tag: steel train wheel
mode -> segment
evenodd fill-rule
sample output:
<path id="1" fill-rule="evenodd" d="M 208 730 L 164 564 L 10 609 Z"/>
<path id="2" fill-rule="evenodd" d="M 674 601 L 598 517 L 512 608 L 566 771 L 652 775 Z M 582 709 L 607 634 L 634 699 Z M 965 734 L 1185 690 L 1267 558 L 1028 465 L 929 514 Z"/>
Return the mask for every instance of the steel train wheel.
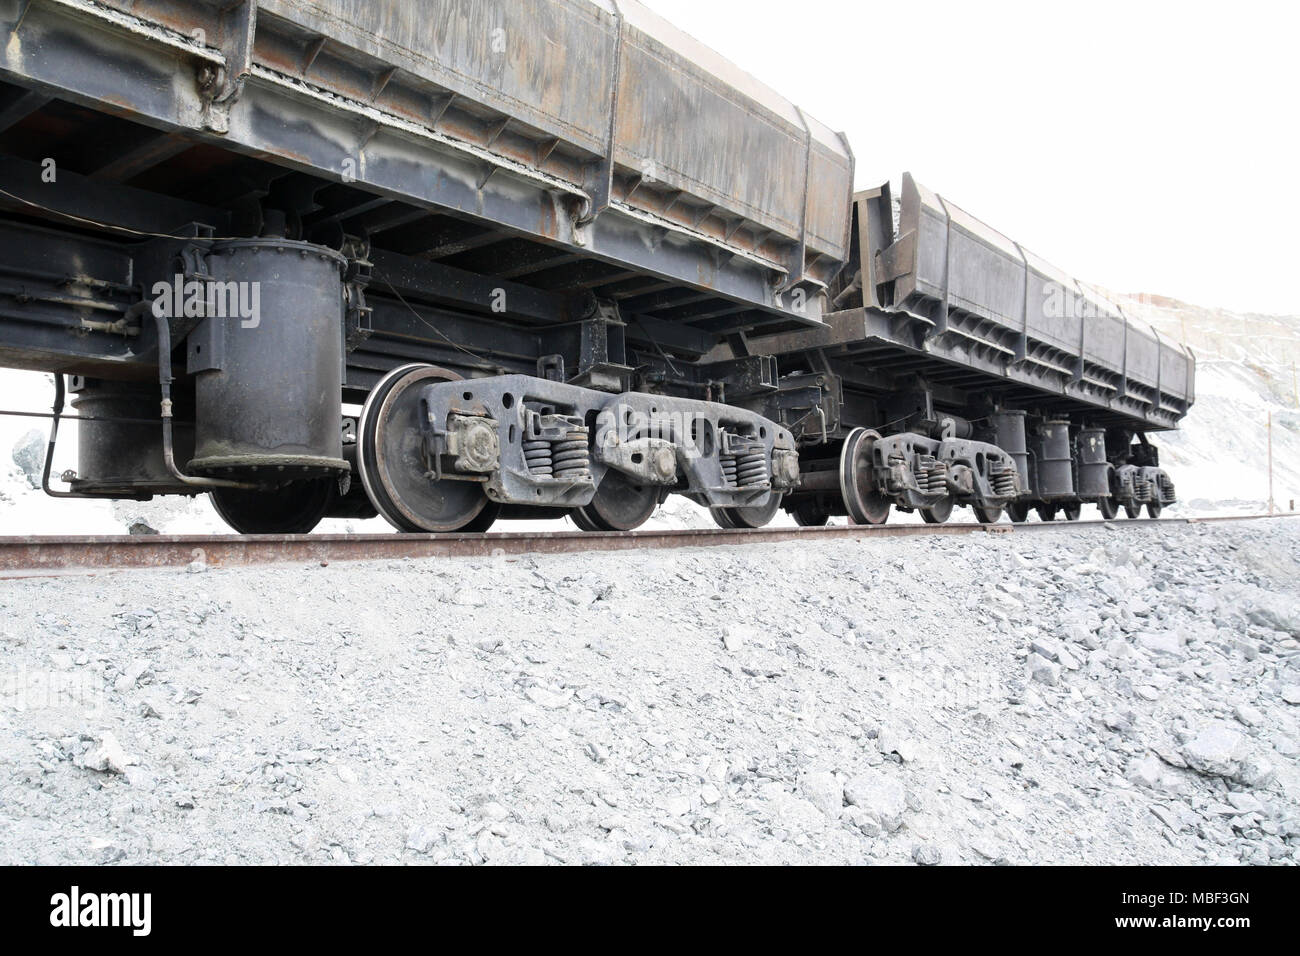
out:
<path id="1" fill-rule="evenodd" d="M 1005 510 L 1010 520 L 1014 523 L 1024 523 L 1028 518 L 1030 507 L 1029 503 L 1017 502 L 1007 504 Z"/>
<path id="2" fill-rule="evenodd" d="M 280 488 L 260 491 L 225 488 L 215 489 L 209 493 L 212 505 L 223 521 L 238 533 L 250 535 L 283 534 L 306 534 L 313 530 L 326 514 L 337 496 L 337 480 L 332 477 L 291 483 Z"/>
<path id="3" fill-rule="evenodd" d="M 1003 512 L 1003 508 L 999 506 L 986 506 L 972 505 L 972 509 L 978 522 L 982 524 L 995 524 L 1001 519 Z"/>
<path id="4" fill-rule="evenodd" d="M 1163 508 L 1162 504 L 1155 502 L 1149 502 L 1147 505 L 1147 510 L 1148 514 L 1151 519 L 1158 519 L 1161 515 Z"/>
<path id="5" fill-rule="evenodd" d="M 1125 504 L 1123 507 L 1128 519 L 1135 519 L 1140 517 L 1142 510 L 1141 504 Z"/>
<path id="6" fill-rule="evenodd" d="M 709 510 L 710 515 L 716 524 L 721 528 L 725 530 L 734 530 L 738 527 L 733 522 L 730 515 L 731 509 L 710 507 Z"/>
<path id="7" fill-rule="evenodd" d="M 629 532 L 642 525 L 651 517 L 659 503 L 659 489 L 654 485 L 636 484 L 634 479 L 611 469 L 606 474 L 598 486 L 595 497 L 588 505 L 573 510 L 570 515 L 580 529 L 590 532 Z"/>
<path id="8" fill-rule="evenodd" d="M 486 504 L 476 517 L 462 528 L 458 529 L 460 533 L 486 533 L 495 523 L 501 515 L 504 507 L 499 503 L 485 498 Z"/>
<path id="9" fill-rule="evenodd" d="M 931 507 L 918 509 L 923 521 L 928 524 L 942 524 L 948 521 L 954 509 L 954 503 L 952 497 L 947 497 Z"/>
<path id="10" fill-rule="evenodd" d="M 873 478 L 873 456 L 874 444 L 881 436 L 873 430 L 859 428 L 852 431 L 845 441 L 841 454 L 839 474 L 841 494 L 851 522 L 857 524 L 882 525 L 888 520 L 891 506 L 891 501 L 876 490 Z"/>
<path id="11" fill-rule="evenodd" d="M 1113 520 L 1118 514 L 1119 507 L 1114 498 L 1110 496 L 1106 496 L 1098 499 L 1097 506 L 1099 512 L 1104 520 Z"/>
<path id="12" fill-rule="evenodd" d="M 1080 520 L 1082 512 L 1082 503 L 1075 502 L 1062 506 L 1062 511 L 1066 520 L 1071 522 Z"/>
<path id="13" fill-rule="evenodd" d="M 421 364 L 401 366 L 384 377 L 368 396 L 358 423 L 358 468 L 364 487 L 379 514 L 400 532 L 438 532 L 483 531 L 495 520 L 498 509 L 491 508 L 479 482 L 426 479 L 419 393 L 424 385 L 461 379 L 449 370 Z"/>
<path id="14" fill-rule="evenodd" d="M 829 515 L 816 506 L 815 502 L 804 502 L 794 507 L 790 513 L 796 524 L 801 527 L 821 527 L 827 525 L 829 519 Z"/>
<path id="15" fill-rule="evenodd" d="M 768 504 L 764 506 L 744 507 L 715 507 L 708 509 L 716 524 L 722 529 L 758 529 L 767 525 L 773 519 L 780 507 L 781 494 L 772 493 Z"/>
<path id="16" fill-rule="evenodd" d="M 1035 510 L 1042 522 L 1050 522 L 1055 520 L 1059 510 L 1057 505 L 1043 503 L 1035 506 Z"/>

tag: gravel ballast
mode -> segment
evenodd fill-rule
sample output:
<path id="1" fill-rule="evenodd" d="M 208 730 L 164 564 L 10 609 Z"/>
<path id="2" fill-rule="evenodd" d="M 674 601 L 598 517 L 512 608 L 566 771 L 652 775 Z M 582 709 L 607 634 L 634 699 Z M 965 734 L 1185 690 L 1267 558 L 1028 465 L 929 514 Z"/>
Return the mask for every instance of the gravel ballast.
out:
<path id="1" fill-rule="evenodd" d="M 1297 863 L 1300 846 L 1300 521 L 1092 529 L 1047 534 L 891 539 L 614 554 L 118 573 L 0 581 L 0 827 L 0 863 L 1168 863 Z"/>

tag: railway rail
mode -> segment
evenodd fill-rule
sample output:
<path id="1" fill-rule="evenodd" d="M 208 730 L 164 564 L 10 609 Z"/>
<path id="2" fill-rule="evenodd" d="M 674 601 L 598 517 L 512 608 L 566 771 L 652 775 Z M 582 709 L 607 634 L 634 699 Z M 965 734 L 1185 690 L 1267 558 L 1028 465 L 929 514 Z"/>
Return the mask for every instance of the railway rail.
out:
<path id="1" fill-rule="evenodd" d="M 881 537 L 952 536 L 979 534 L 1019 534 L 1141 525 L 1167 526 L 1293 518 L 1296 514 L 1259 515 L 1008 524 L 950 524 L 865 525 L 619 532 L 527 532 L 484 534 L 444 534 L 268 535 L 14 536 L 0 538 L 0 578 L 67 572 L 189 567 L 195 565 L 212 568 L 276 564 L 324 564 L 348 561 L 467 557 L 493 558 L 534 554 L 556 554 L 768 544 L 831 539 L 863 540 Z"/>

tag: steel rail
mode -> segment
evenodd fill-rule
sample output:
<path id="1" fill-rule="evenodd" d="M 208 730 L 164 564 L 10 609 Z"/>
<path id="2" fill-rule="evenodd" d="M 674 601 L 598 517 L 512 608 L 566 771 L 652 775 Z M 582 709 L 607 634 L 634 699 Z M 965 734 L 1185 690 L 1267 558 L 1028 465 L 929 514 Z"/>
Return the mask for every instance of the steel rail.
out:
<path id="1" fill-rule="evenodd" d="M 0 574 L 11 577 L 54 572 L 186 567 L 194 564 L 211 568 L 273 564 L 326 564 L 336 561 L 351 561 L 465 557 L 491 558 L 532 554 L 558 554 L 677 548 L 756 545 L 830 540 L 986 534 L 1028 534 L 1107 527 L 1166 526 L 1261 520 L 1295 516 L 1291 514 L 1099 521 L 927 525 L 923 524 L 830 526 L 818 528 L 768 528 L 756 530 L 683 530 L 593 533 L 581 532 L 518 532 L 475 534 L 236 535 L 0 536 Z"/>

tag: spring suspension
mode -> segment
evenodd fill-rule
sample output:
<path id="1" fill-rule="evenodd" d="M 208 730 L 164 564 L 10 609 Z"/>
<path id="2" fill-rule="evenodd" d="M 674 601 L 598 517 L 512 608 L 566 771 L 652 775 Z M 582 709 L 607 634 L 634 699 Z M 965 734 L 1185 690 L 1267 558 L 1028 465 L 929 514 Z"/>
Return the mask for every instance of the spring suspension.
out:
<path id="1" fill-rule="evenodd" d="M 1167 474 L 1161 473 L 1159 480 L 1160 501 L 1164 504 L 1170 504 L 1177 500 L 1174 485 L 1171 478 Z"/>
<path id="2" fill-rule="evenodd" d="M 580 419 L 561 415 L 530 412 L 527 421 L 526 433 L 521 444 L 526 465 L 533 476 L 562 481 L 576 482 L 591 481 L 589 439 L 589 430 Z"/>
<path id="3" fill-rule="evenodd" d="M 745 487 L 764 483 L 770 480 L 767 457 L 764 449 L 760 445 L 757 451 L 752 450 L 738 457 L 736 461 L 736 482 L 738 487 Z"/>
<path id="4" fill-rule="evenodd" d="M 735 487 L 737 483 L 737 464 L 735 455 L 725 454 L 721 454 L 720 461 L 725 485 L 729 487 Z"/>
<path id="5" fill-rule="evenodd" d="M 1014 465 L 1008 467 L 1007 463 L 999 461 L 991 461 L 989 465 L 988 474 L 991 486 L 996 496 L 1000 498 L 1012 498 L 1017 495 L 1016 472 Z"/>
<path id="6" fill-rule="evenodd" d="M 544 439 L 525 440 L 522 444 L 525 460 L 531 474 L 542 477 L 553 478 L 554 471 L 551 441 Z"/>
<path id="7" fill-rule="evenodd" d="M 585 428 L 570 430 L 564 437 L 551 445 L 553 477 L 559 480 L 577 481 L 582 480 L 590 480 L 590 454 L 588 444 L 588 430 Z"/>
<path id="8" fill-rule="evenodd" d="M 723 449 L 719 456 L 725 484 L 730 487 L 742 488 L 768 484 L 771 479 L 770 465 L 766 448 L 762 442 L 726 433 Z"/>
<path id="9" fill-rule="evenodd" d="M 931 456 L 923 456 L 920 460 L 916 477 L 919 490 L 921 494 L 929 496 L 946 494 L 947 486 L 948 464 Z"/>

